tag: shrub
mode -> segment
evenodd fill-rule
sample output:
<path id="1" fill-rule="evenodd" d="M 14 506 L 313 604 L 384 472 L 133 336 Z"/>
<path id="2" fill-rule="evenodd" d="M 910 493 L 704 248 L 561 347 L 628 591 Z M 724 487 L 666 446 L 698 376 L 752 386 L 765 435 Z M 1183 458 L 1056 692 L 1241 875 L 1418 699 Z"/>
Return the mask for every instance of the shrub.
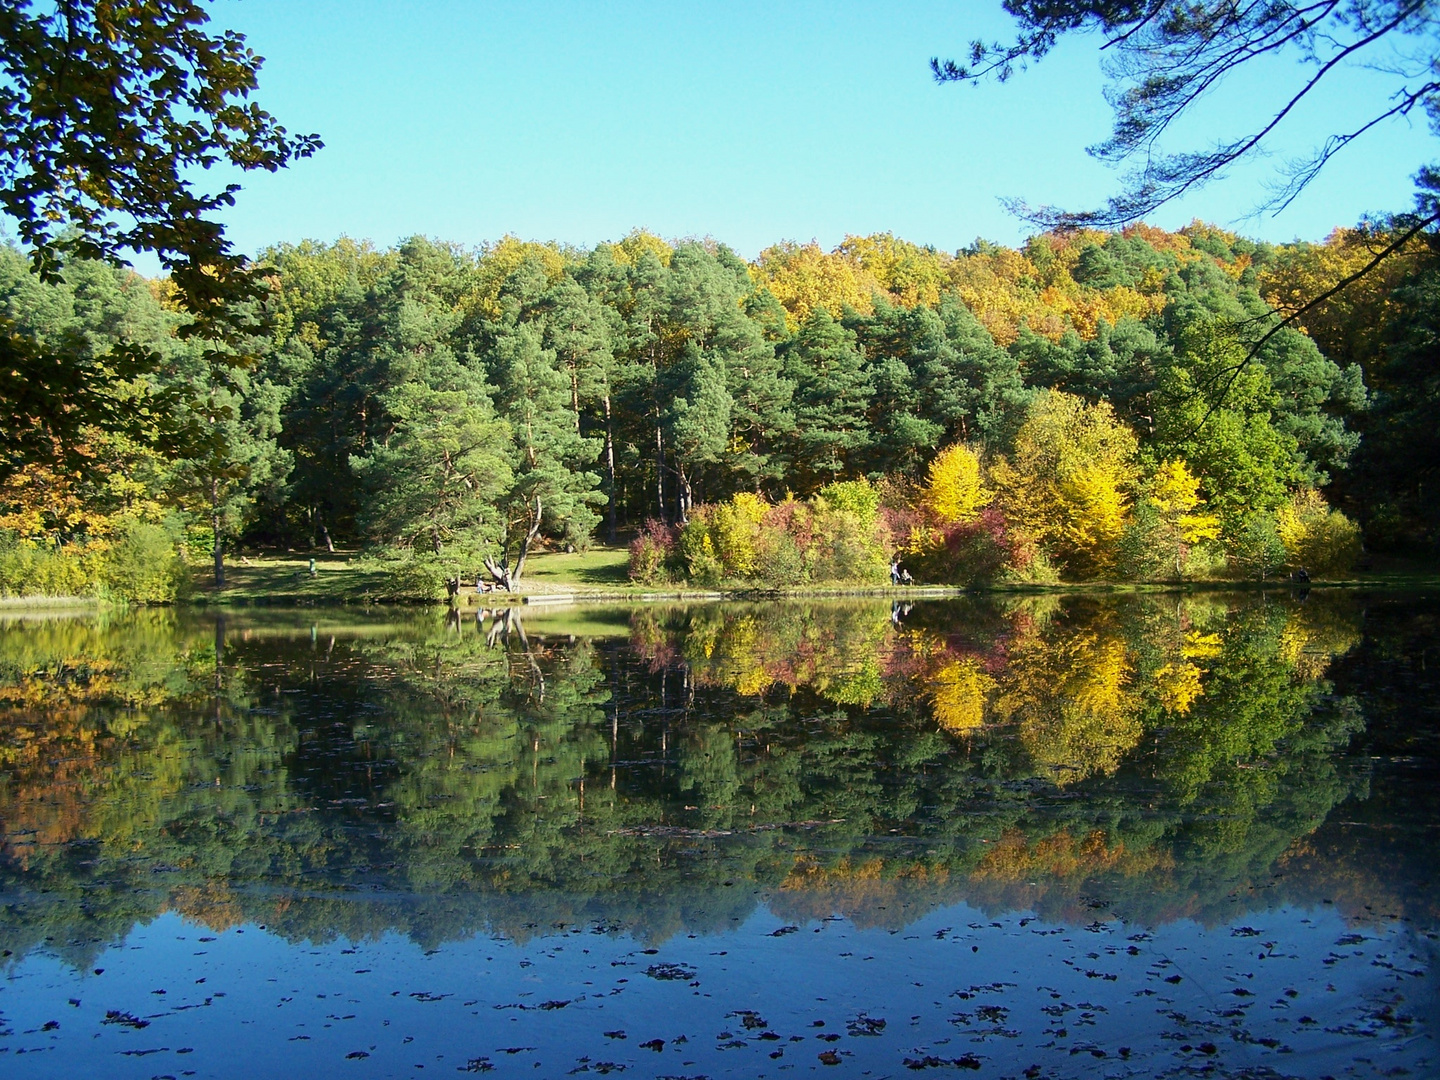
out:
<path id="1" fill-rule="evenodd" d="M 724 581 L 754 581 L 777 587 L 819 582 L 883 584 L 887 579 L 889 559 L 889 531 L 879 519 L 879 495 L 864 480 L 830 485 L 806 503 L 790 499 L 774 507 L 752 494 L 741 494 L 722 504 L 696 507 L 677 537 L 678 559 L 690 581 L 713 586 Z M 632 548 L 632 573 L 648 550 L 638 541 Z"/>
<path id="2" fill-rule="evenodd" d="M 648 519 L 631 545 L 629 551 L 629 576 L 631 580 L 644 585 L 662 584 L 671 580 L 671 568 L 676 556 L 677 542 L 676 530 L 655 519 Z"/>
<path id="3" fill-rule="evenodd" d="M 1017 551 L 1017 557 L 1001 576 L 1000 580 L 1008 583 L 1040 585 L 1058 584 L 1061 580 L 1060 571 L 1038 547 L 1027 545 Z"/>
<path id="4" fill-rule="evenodd" d="M 724 577 L 741 579 L 753 576 L 756 566 L 761 525 L 769 506 L 761 497 L 749 493 L 740 493 L 727 502 L 714 507 L 709 518 L 709 529 L 714 552 L 720 563 Z"/>
<path id="5" fill-rule="evenodd" d="M 412 548 L 379 547 L 362 557 L 358 563 L 360 569 L 381 579 L 379 596 L 387 600 L 434 601 L 443 594 L 445 581 L 455 574 L 454 561 L 437 557 L 429 553 L 419 554 Z"/>
<path id="6" fill-rule="evenodd" d="M 134 603 L 170 603 L 189 594 L 190 572 L 180 550 L 184 538 L 159 525 L 132 520 L 119 525 L 113 542 L 100 561 L 100 577 L 111 596 Z"/>
<path id="7" fill-rule="evenodd" d="M 822 487 L 817 494 L 817 500 L 830 510 L 848 512 L 864 524 L 872 524 L 876 521 L 881 501 L 881 493 L 865 479 L 850 481 L 835 482 Z"/>
<path id="8" fill-rule="evenodd" d="M 1284 564 L 1286 559 L 1286 549 L 1278 530 L 1275 516 L 1265 512 L 1254 512 L 1244 518 L 1238 535 L 1232 543 L 1231 555 L 1240 570 L 1247 576 L 1263 582 L 1274 575 Z"/>
<path id="9" fill-rule="evenodd" d="M 804 555 L 793 536 L 782 530 L 763 526 L 758 547 L 755 577 L 760 582 L 774 588 L 793 587 L 807 581 L 807 570 Z"/>
<path id="10" fill-rule="evenodd" d="M 0 530 L 0 596 L 66 596 L 93 595 L 96 590 L 96 576 L 94 572 L 95 549 L 86 545 L 71 545 L 59 548 L 22 539 L 10 530 Z"/>
<path id="11" fill-rule="evenodd" d="M 943 531 L 939 552 L 944 572 L 933 579 L 968 586 L 991 582 L 1001 577 L 1016 562 L 1017 541 L 1010 532 L 1004 515 L 995 507 L 986 507 L 972 521 L 952 525 Z M 929 563 L 934 564 L 937 560 L 932 558 Z"/>
<path id="12" fill-rule="evenodd" d="M 847 510 L 836 510 L 822 505 L 815 508 L 814 529 L 815 540 L 809 548 L 809 580 L 816 582 L 883 584 L 888 583 L 889 563 L 888 545 L 878 536 L 873 519 L 868 523 Z"/>
<path id="13" fill-rule="evenodd" d="M 1345 571 L 1354 565 L 1361 552 L 1361 535 L 1358 526 L 1341 512 L 1331 509 L 1321 493 L 1311 487 L 1297 492 L 1276 514 L 1276 530 L 1285 550 L 1286 561 L 1293 567 L 1305 569 L 1308 573 L 1323 576 Z"/>

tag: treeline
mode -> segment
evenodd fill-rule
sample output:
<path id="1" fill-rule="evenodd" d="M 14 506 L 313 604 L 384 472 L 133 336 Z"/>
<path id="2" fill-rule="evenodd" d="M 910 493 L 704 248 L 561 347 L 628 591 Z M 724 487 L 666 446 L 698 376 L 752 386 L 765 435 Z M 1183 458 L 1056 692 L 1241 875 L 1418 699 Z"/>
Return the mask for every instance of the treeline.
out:
<path id="1" fill-rule="evenodd" d="M 61 286 L 40 285 L 13 249 L 0 254 L 0 295 L 19 330 L 104 355 L 126 339 L 164 344 L 198 439 L 178 461 L 97 432 L 83 470 L 24 465 L 0 489 L 4 544 L 62 548 L 104 545 L 121 519 L 148 522 L 221 559 L 235 545 L 364 546 L 425 588 L 480 567 L 513 584 L 536 543 L 580 546 L 635 530 L 657 538 L 744 495 L 809 519 L 869 485 L 890 531 L 879 538 L 879 565 L 954 545 L 946 530 L 982 519 L 1014 571 L 1034 563 L 1071 576 L 1218 572 L 1298 561 L 1280 537 L 1286 512 L 1328 518 L 1319 490 L 1329 484 L 1377 542 L 1431 543 L 1436 535 L 1422 491 L 1436 454 L 1423 403 L 1436 395 L 1430 339 L 1434 266 L 1423 249 L 1391 263 L 1390 276 L 1287 327 L 1276 311 L 1363 252 L 1373 237 L 1339 232 L 1324 245 L 1274 248 L 1197 224 L 1174 234 L 1140 226 L 1118 233 L 1041 234 L 1017 251 L 980 243 L 951 255 L 884 235 L 849 239 L 830 253 L 812 245 L 777 244 L 749 263 L 714 241 L 666 242 L 643 232 L 587 250 L 507 239 L 475 251 L 415 238 L 385 252 L 355 241 L 282 245 L 261 254 L 272 287 L 249 344 L 257 363 L 236 367 L 177 337 L 164 283 L 76 263 Z M 1025 477 L 1023 444 L 1063 411 L 1119 448 L 1108 481 L 1090 474 L 1085 433 L 1076 431 L 1075 459 Z M 923 521 L 937 453 L 958 445 L 977 458 L 982 501 L 974 518 Z M 1126 559 L 1123 538 L 1162 527 L 1165 514 L 1216 519 L 1186 538 L 1181 559 Z M 1088 526 L 1061 504 L 1101 517 L 1106 550 L 1054 538 Z M 1166 511 L 1164 476 L 1194 496 L 1190 507 Z M 665 553 L 666 572 L 696 573 L 692 560 Z M 17 592 L 16 574 L 0 569 L 0 587 Z"/>

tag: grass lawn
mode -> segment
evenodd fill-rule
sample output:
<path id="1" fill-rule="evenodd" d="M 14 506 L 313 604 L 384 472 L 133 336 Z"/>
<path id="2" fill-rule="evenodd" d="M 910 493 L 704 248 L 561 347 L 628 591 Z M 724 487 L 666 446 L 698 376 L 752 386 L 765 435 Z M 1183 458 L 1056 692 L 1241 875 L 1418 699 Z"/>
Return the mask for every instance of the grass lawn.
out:
<path id="1" fill-rule="evenodd" d="M 314 552 L 315 574 L 310 573 L 311 553 L 266 554 L 226 560 L 224 589 L 216 589 L 209 565 L 196 565 L 196 601 L 206 603 L 269 604 L 359 604 L 386 599 L 388 591 L 385 575 L 358 567 L 357 551 Z M 628 548 L 597 546 L 584 553 L 540 552 L 529 557 L 519 597 L 525 593 L 612 592 L 622 597 L 632 591 L 628 579 Z M 465 591 L 466 599 L 473 603 L 470 581 Z M 499 601 L 507 595 L 501 592 L 490 599 Z"/>
<path id="2" fill-rule="evenodd" d="M 227 559 L 225 567 L 226 583 L 224 589 L 216 589 L 210 565 L 196 566 L 196 600 L 203 603 L 320 603 L 325 604 L 364 603 L 385 596 L 384 576 L 360 569 L 352 564 L 353 552 L 319 553 L 314 554 L 316 574 L 309 574 L 310 554 L 273 554 Z"/>
<path id="3" fill-rule="evenodd" d="M 541 585 L 550 586 L 554 585 L 596 587 L 629 587 L 628 568 L 628 547 L 597 545 L 584 553 L 543 552 L 528 557 L 522 586 Z"/>

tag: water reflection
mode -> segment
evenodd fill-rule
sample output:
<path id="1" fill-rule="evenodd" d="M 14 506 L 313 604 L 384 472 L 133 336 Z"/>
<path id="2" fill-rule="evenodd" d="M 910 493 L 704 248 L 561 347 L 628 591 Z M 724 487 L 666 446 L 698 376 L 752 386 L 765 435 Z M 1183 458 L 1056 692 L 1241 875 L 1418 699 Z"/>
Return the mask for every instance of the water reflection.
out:
<path id="1" fill-rule="evenodd" d="M 1370 756 L 1349 752 L 1366 734 L 1366 709 L 1354 686 L 1335 686 L 1332 667 L 1361 643 L 1365 611 L 1358 600 L 1317 593 L 1307 597 L 1022 598 L 1000 603 L 728 605 L 569 613 L 440 613 L 207 616 L 148 611 L 124 618 L 8 621 L 0 630 L 0 944 L 12 973 L 33 952 L 82 973 L 135 929 L 168 912 L 213 935 L 257 928 L 291 943 L 411 942 L 430 950 L 485 932 L 522 951 L 578 926 L 652 947 L 756 925 L 824 929 L 838 916 L 854 937 L 973 917 L 1028 939 L 1027 919 L 1055 929 L 1086 928 L 1122 959 L 1145 948 L 1127 935 L 1170 924 L 1229 929 L 1258 911 L 1289 927 L 1296 955 L 1311 947 L 1297 920 L 1333 899 L 1346 926 L 1392 938 L 1407 919 L 1435 927 L 1434 877 L 1420 857 L 1391 860 L 1382 876 L 1366 857 L 1372 834 L 1326 823 L 1340 806 L 1369 806 Z M 1428 807 L 1386 824 L 1392 848 L 1426 851 L 1435 823 Z M 956 1051 L 913 1056 L 955 1068 Z"/>

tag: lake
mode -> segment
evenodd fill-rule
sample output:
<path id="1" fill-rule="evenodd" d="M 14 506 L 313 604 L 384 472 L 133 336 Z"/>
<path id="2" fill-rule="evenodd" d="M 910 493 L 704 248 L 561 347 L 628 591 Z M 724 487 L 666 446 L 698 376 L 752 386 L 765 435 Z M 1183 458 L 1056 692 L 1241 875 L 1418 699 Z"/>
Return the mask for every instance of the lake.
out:
<path id="1" fill-rule="evenodd" d="M 429 609 L 174 611 L 5 618 L 0 628 L 0 1070 L 8 1077 L 590 1076 L 1364 1077 L 1437 1075 L 1440 796 L 1440 596 L 1287 592 L 1032 596 L 943 601 L 732 604 L 466 613 Z"/>

